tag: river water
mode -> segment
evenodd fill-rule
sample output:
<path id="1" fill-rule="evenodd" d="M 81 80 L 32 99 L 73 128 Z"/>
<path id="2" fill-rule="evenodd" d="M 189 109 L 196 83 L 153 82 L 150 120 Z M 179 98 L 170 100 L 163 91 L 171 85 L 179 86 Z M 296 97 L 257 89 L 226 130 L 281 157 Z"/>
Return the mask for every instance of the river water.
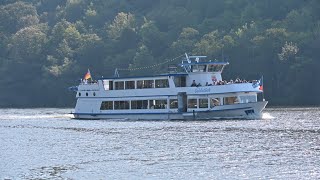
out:
<path id="1" fill-rule="evenodd" d="M 186 121 L 154 121 L 76 120 L 70 119 L 69 113 L 72 109 L 0 109 L 0 179 L 320 179 L 320 108 L 270 108 L 265 111 L 262 120 Z"/>

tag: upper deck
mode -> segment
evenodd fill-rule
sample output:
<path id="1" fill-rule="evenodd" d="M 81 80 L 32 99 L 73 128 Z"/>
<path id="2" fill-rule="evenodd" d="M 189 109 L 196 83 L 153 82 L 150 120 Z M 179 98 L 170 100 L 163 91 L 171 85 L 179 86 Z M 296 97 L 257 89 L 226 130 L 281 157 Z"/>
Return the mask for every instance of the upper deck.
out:
<path id="1" fill-rule="evenodd" d="M 205 60 L 206 56 L 188 56 L 186 53 L 186 58 L 182 60 L 180 66 L 184 72 L 171 72 L 167 74 L 163 74 L 152 76 L 116 77 L 98 79 L 97 83 L 81 83 L 78 87 L 78 92 L 87 91 L 96 91 L 94 96 L 106 97 L 105 96 L 107 90 L 107 96 L 141 96 L 145 95 L 149 96 L 162 95 L 175 95 L 179 92 L 186 92 L 192 94 L 199 94 L 243 92 L 262 92 L 254 86 L 254 82 L 240 81 L 228 82 L 223 80 L 221 75 L 228 62 L 219 62 L 207 61 Z M 77 97 L 82 96 L 78 93 Z"/>

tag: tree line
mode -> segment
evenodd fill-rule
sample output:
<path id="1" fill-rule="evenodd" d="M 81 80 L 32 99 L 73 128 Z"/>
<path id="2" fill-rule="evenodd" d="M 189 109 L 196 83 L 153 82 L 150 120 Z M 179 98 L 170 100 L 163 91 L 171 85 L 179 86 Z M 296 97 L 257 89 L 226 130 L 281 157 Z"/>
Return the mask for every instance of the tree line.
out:
<path id="1" fill-rule="evenodd" d="M 161 63 L 185 53 L 196 55 L 205 55 L 212 59 L 231 62 L 224 72 L 224 78 L 228 80 L 232 78 L 257 79 L 264 75 L 264 84 L 265 98 L 270 101 L 270 105 L 319 105 L 320 99 L 318 92 L 319 88 L 320 46 L 320 1 L 316 0 L 240 0 L 137 0 L 133 1 L 119 0 L 1 0 L 0 8 L 0 107 L 71 107 L 75 104 L 74 93 L 68 92 L 67 87 L 77 84 L 89 67 L 93 78 L 108 77 L 113 76 L 114 68 L 125 69 L 136 69 Z M 163 65 L 138 71 L 120 71 L 120 76 L 154 74 L 163 73 L 169 64 Z"/>

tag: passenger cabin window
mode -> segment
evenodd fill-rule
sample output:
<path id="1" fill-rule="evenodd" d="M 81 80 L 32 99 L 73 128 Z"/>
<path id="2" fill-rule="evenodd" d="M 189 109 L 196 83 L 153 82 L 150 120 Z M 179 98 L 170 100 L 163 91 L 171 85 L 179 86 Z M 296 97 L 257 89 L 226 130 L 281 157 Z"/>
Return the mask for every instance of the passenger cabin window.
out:
<path id="1" fill-rule="evenodd" d="M 169 84 L 168 79 L 158 79 L 160 80 L 155 80 L 155 88 L 168 88 L 169 86 Z"/>
<path id="2" fill-rule="evenodd" d="M 239 103 L 239 101 L 237 97 L 227 97 L 223 98 L 224 100 L 224 105 L 228 105 L 235 104 Z"/>
<path id="3" fill-rule="evenodd" d="M 105 90 L 110 90 L 110 83 L 109 85 L 110 81 L 108 80 L 104 80 L 103 81 L 102 80 L 103 84 Z"/>
<path id="4" fill-rule="evenodd" d="M 113 81 L 109 81 L 109 90 L 113 90 Z"/>
<path id="5" fill-rule="evenodd" d="M 149 109 L 166 109 L 167 107 L 167 100 L 149 100 Z"/>
<path id="6" fill-rule="evenodd" d="M 129 109 L 129 101 L 114 101 L 114 109 L 117 110 Z"/>
<path id="7" fill-rule="evenodd" d="M 208 108 L 208 99 L 199 99 L 199 108 Z"/>
<path id="8" fill-rule="evenodd" d="M 135 81 L 126 81 L 125 84 L 125 89 L 135 89 Z"/>
<path id="9" fill-rule="evenodd" d="M 257 102 L 257 100 L 256 96 L 252 95 L 250 96 L 240 96 L 240 102 L 243 103 Z"/>
<path id="10" fill-rule="evenodd" d="M 170 103 L 169 101 L 170 105 L 170 109 L 177 109 L 178 107 L 178 100 L 176 99 L 170 99 Z"/>
<path id="11" fill-rule="evenodd" d="M 131 109 L 148 109 L 148 100 L 132 100 L 131 103 Z"/>
<path id="12" fill-rule="evenodd" d="M 140 80 L 138 81 L 137 82 L 137 87 L 138 89 L 149 88 L 154 88 L 154 80 Z"/>
<path id="13" fill-rule="evenodd" d="M 101 104 L 100 110 L 113 110 L 113 101 L 103 101 Z"/>
<path id="14" fill-rule="evenodd" d="M 197 99 L 189 99 L 188 102 L 188 108 L 197 108 Z"/>
<path id="15" fill-rule="evenodd" d="M 119 82 L 115 82 L 115 90 L 123 90 L 124 88 L 124 81 L 117 81 Z"/>
<path id="16" fill-rule="evenodd" d="M 211 98 L 210 101 L 210 108 L 213 108 L 215 106 L 219 106 L 220 105 L 220 101 L 219 98 Z"/>
<path id="17" fill-rule="evenodd" d="M 174 78 L 174 82 L 176 87 L 186 87 L 186 77 L 182 76 L 183 77 L 176 77 Z"/>

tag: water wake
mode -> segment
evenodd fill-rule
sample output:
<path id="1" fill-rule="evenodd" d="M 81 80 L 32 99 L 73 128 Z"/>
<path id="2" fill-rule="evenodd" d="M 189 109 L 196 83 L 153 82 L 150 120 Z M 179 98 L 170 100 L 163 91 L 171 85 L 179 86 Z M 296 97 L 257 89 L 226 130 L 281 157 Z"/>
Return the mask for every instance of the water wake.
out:
<path id="1" fill-rule="evenodd" d="M 275 119 L 275 117 L 273 117 L 270 113 L 266 113 L 266 112 L 262 114 L 262 119 Z"/>
<path id="2" fill-rule="evenodd" d="M 24 120 L 28 119 L 32 120 L 43 119 L 58 119 L 56 118 L 68 119 L 73 118 L 73 115 L 69 114 L 55 114 L 45 115 L 41 114 L 29 115 L 21 115 L 7 114 L 9 115 L 4 115 L 0 117 L 0 120 L 13 120 L 24 119 Z"/>

